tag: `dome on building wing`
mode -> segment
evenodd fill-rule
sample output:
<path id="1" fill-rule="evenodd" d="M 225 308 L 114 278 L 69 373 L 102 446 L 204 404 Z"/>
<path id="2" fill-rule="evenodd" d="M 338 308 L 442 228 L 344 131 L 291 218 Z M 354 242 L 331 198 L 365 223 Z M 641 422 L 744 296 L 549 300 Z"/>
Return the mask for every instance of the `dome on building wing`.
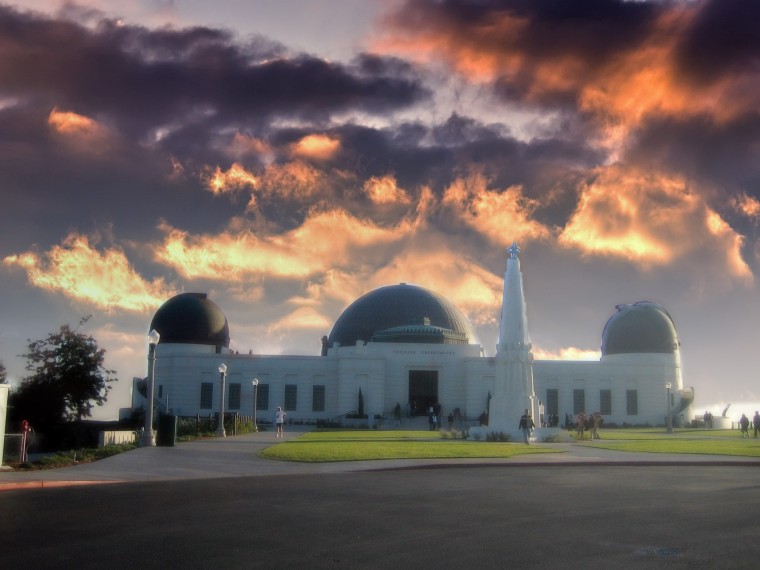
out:
<path id="1" fill-rule="evenodd" d="M 346 309 L 337 320 L 326 342 L 325 349 L 338 343 L 342 346 L 354 346 L 358 340 L 368 342 L 374 340 L 378 342 L 403 342 L 440 343 L 455 339 L 457 344 L 478 344 L 478 340 L 468 319 L 463 313 L 444 297 L 425 288 L 403 284 L 383 287 L 370 292 L 359 298 Z"/>
<path id="2" fill-rule="evenodd" d="M 602 355 L 653 353 L 674 353 L 678 350 L 679 344 L 675 327 L 672 318 L 662 306 L 651 302 L 638 302 L 634 304 L 617 305 L 617 312 L 606 323 L 602 337 Z"/>
<path id="3" fill-rule="evenodd" d="M 155 329 L 160 335 L 160 344 L 172 343 L 209 345 L 219 347 L 229 347 L 230 340 L 228 322 L 224 313 L 217 304 L 207 298 L 207 293 L 182 293 L 166 301 L 155 314 L 151 322 L 150 329 Z"/>

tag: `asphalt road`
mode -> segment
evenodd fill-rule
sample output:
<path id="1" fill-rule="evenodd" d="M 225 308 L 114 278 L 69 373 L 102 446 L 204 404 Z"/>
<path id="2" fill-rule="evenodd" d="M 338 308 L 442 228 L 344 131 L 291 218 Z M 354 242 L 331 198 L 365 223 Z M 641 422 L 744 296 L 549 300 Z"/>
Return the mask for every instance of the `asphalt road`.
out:
<path id="1" fill-rule="evenodd" d="M 757 466 L 534 466 L 445 467 L 317 475 L 289 475 L 129 483 L 13 491 L 0 494 L 0 567 L 7 568 L 478 568 L 592 569 L 597 568 L 749 568 L 758 567 L 760 527 L 760 471 Z"/>

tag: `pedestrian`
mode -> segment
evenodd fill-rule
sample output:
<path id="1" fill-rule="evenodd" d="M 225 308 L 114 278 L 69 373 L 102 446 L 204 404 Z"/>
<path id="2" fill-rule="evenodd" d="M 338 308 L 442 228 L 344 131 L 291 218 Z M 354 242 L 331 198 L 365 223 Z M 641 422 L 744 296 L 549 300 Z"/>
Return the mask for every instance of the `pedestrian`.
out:
<path id="1" fill-rule="evenodd" d="M 581 411 L 577 416 L 577 439 L 585 439 L 585 427 L 587 418 L 584 411 Z"/>
<path id="2" fill-rule="evenodd" d="M 276 433 L 276 437 L 284 437 L 284 425 L 286 413 L 282 409 L 279 405 L 275 414 Z"/>
<path id="3" fill-rule="evenodd" d="M 454 422 L 454 417 L 453 413 L 450 412 L 447 419 L 447 428 L 450 432 L 452 430 Z"/>
<path id="4" fill-rule="evenodd" d="M 749 425 L 749 420 L 744 413 L 742 415 L 739 421 L 740 429 L 742 437 L 749 437 L 748 429 Z"/>
<path id="5" fill-rule="evenodd" d="M 528 409 L 525 409 L 524 414 L 521 416 L 518 427 L 522 430 L 524 438 L 524 443 L 529 446 L 529 440 L 531 431 L 535 426 L 531 416 Z"/>
<path id="6" fill-rule="evenodd" d="M 754 437 L 756 438 L 758 437 L 758 433 L 760 430 L 760 414 L 756 410 L 754 417 L 753 415 L 753 419 Z"/>
<path id="7" fill-rule="evenodd" d="M 603 421 L 601 413 L 597 412 L 592 416 L 591 421 L 591 433 L 592 439 L 600 439 L 599 429 Z"/>

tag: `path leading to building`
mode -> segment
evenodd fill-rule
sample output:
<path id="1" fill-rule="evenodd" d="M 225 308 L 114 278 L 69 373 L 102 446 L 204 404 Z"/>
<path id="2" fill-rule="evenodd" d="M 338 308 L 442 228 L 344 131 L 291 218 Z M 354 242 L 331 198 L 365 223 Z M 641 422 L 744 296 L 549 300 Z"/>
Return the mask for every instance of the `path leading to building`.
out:
<path id="1" fill-rule="evenodd" d="M 530 454 L 501 459 L 495 458 L 471 459 L 408 459 L 321 463 L 302 463 L 272 460 L 259 457 L 259 452 L 265 448 L 281 442 L 272 431 L 261 432 L 222 438 L 212 438 L 180 443 L 173 447 L 140 448 L 95 462 L 66 468 L 34 471 L 0 472 L 0 491 L 24 487 L 39 487 L 94 483 L 177 480 L 282 475 L 328 474 L 380 470 L 500 466 L 579 465 L 592 463 L 602 465 L 674 465 L 678 464 L 760 466 L 760 461 L 755 458 L 709 455 L 668 454 L 613 451 L 575 443 L 535 444 L 560 450 L 560 453 Z M 295 438 L 312 428 L 292 425 L 285 435 L 285 440 Z"/>

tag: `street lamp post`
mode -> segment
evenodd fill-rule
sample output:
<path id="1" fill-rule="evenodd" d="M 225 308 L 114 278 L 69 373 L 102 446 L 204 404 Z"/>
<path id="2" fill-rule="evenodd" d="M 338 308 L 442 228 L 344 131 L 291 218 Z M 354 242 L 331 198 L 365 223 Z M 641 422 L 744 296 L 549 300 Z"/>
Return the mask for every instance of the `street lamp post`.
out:
<path id="1" fill-rule="evenodd" d="M 216 433 L 218 437 L 226 437 L 226 434 L 224 426 L 224 404 L 225 382 L 227 370 L 226 364 L 222 363 L 218 369 L 220 373 L 220 401 L 219 424 Z"/>
<path id="2" fill-rule="evenodd" d="M 148 333 L 147 337 L 149 345 L 148 362 L 148 373 L 146 391 L 146 399 L 145 422 L 144 429 L 139 442 L 140 447 L 156 446 L 156 442 L 153 430 L 153 414 L 154 392 L 154 375 L 156 355 L 156 346 L 160 339 L 160 334 L 154 329 Z"/>
<path id="3" fill-rule="evenodd" d="M 671 383 L 667 382 L 665 385 L 667 394 L 667 433 L 673 433 L 672 421 L 671 406 L 671 395 L 670 397 L 671 389 Z"/>
<path id="4" fill-rule="evenodd" d="M 255 377 L 252 381 L 253 391 L 254 391 L 253 408 L 253 431 L 256 432 L 258 431 L 257 422 L 257 391 L 259 383 L 259 379 Z"/>

